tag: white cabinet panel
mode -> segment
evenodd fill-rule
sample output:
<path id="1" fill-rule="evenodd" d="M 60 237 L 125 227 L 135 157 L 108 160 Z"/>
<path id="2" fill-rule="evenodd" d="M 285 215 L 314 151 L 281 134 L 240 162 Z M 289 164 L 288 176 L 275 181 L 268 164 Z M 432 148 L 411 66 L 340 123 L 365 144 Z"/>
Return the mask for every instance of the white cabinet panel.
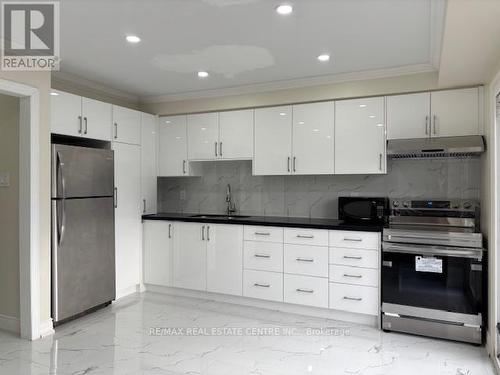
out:
<path id="1" fill-rule="evenodd" d="M 113 141 L 117 142 L 141 145 L 141 113 L 135 110 L 123 107 L 113 106 Z"/>
<path id="2" fill-rule="evenodd" d="M 156 213 L 157 209 L 157 177 L 158 173 L 157 162 L 158 136 L 158 118 L 153 115 L 142 113 L 141 116 L 142 141 L 141 148 L 141 162 L 142 166 L 141 171 L 141 187 L 143 203 L 143 213 L 148 214 Z"/>
<path id="3" fill-rule="evenodd" d="M 180 116 L 160 117 L 159 122 L 159 149 L 158 154 L 159 176 L 165 177 L 172 176 L 184 176 L 189 175 L 189 166 L 187 160 L 187 140 L 186 115 Z"/>
<path id="4" fill-rule="evenodd" d="M 171 286 L 172 268 L 172 236 L 175 232 L 173 228 L 174 223 L 166 221 L 145 221 L 143 224 L 144 262 L 144 283 L 158 285 L 167 286 Z"/>
<path id="5" fill-rule="evenodd" d="M 142 234 L 141 215 L 141 188 L 140 184 L 141 176 L 140 174 L 141 162 L 140 146 L 120 143 L 114 143 L 113 146 L 115 162 L 115 186 L 116 190 L 115 203 L 116 208 L 115 213 L 116 279 L 116 288 L 119 293 L 140 283 L 141 263 Z"/>
<path id="6" fill-rule="evenodd" d="M 206 228 L 206 224 L 195 223 L 179 222 L 176 226 L 176 232 L 174 236 L 173 257 L 173 278 L 172 282 L 173 286 L 182 288 L 200 290 L 206 290 L 207 263 Z"/>
<path id="7" fill-rule="evenodd" d="M 421 93 L 390 96 L 386 97 L 387 109 L 387 139 L 398 139 L 421 138 L 426 138 L 430 136 L 430 109 L 431 95 L 429 92 Z"/>
<path id="8" fill-rule="evenodd" d="M 328 248 L 324 247 L 303 245 L 297 245 L 285 244 L 284 253 L 284 273 L 305 275 L 321 277 L 328 277 Z"/>
<path id="9" fill-rule="evenodd" d="M 328 246 L 329 240 L 329 235 L 328 230 L 315 229 L 301 228 L 284 228 L 284 242 L 290 244 L 299 244 L 321 246 Z"/>
<path id="10" fill-rule="evenodd" d="M 312 103 L 293 106 L 293 150 L 292 171 L 296 174 L 334 174 L 334 149 L 335 145 L 334 140 L 334 102 L 328 102 Z"/>
<path id="11" fill-rule="evenodd" d="M 329 242 L 330 246 L 335 247 L 348 248 L 363 249 L 380 250 L 380 233 L 376 232 L 341 231 L 333 230 L 329 232 Z"/>
<path id="12" fill-rule="evenodd" d="M 379 289 L 372 287 L 333 283 L 329 283 L 329 307 L 332 309 L 341 310 L 364 314 L 374 315 L 378 315 L 380 306 L 379 305 Z"/>
<path id="13" fill-rule="evenodd" d="M 243 295 L 247 297 L 277 301 L 283 301 L 283 274 L 279 273 L 263 271 L 245 270 L 244 269 L 243 291 Z"/>
<path id="14" fill-rule="evenodd" d="M 283 272 L 283 244 L 279 243 L 256 241 L 244 241 L 244 268 L 257 270 L 277 272 Z"/>
<path id="15" fill-rule="evenodd" d="M 386 166 L 384 102 L 384 97 L 376 97 L 372 98 L 336 101 L 335 114 L 335 174 L 378 174 L 385 173 Z"/>
<path id="16" fill-rule="evenodd" d="M 50 99 L 51 101 L 51 133 L 72 136 L 81 136 L 83 133 L 83 119 L 81 115 L 82 111 L 82 101 L 80 96 L 75 95 L 68 93 L 55 90 L 51 90 L 55 95 L 51 95 Z"/>
<path id="17" fill-rule="evenodd" d="M 285 274 L 284 277 L 284 302 L 304 305 L 317 307 L 328 308 L 329 300 L 328 279 L 324 278 Z"/>
<path id="18" fill-rule="evenodd" d="M 219 158 L 226 159 L 250 159 L 253 157 L 254 137 L 254 112 L 253 108 L 248 110 L 244 110 L 221 112 L 219 114 Z"/>
<path id="19" fill-rule="evenodd" d="M 379 256 L 379 252 L 374 250 L 366 250 L 346 248 L 341 248 L 331 247 L 329 250 L 329 260 L 330 264 L 344 265 L 346 266 L 359 267 L 372 268 L 376 269 L 379 268 L 380 263 Z"/>
<path id="20" fill-rule="evenodd" d="M 83 128 L 83 136 L 89 138 L 107 141 L 111 141 L 112 123 L 112 105 L 108 103 L 103 102 L 83 97 L 82 102 Z"/>
<path id="21" fill-rule="evenodd" d="M 274 242 L 283 243 L 283 228 L 279 227 L 255 226 L 250 226 L 246 225 L 244 228 L 244 239 L 250 241 L 257 241 Z"/>
<path id="22" fill-rule="evenodd" d="M 379 286 L 379 272 L 377 269 L 373 269 L 347 266 L 331 265 L 329 267 L 329 276 L 330 282 L 344 283 L 349 284 L 361 285 L 377 287 Z"/>
<path id="23" fill-rule="evenodd" d="M 218 113 L 205 113 L 201 114 L 187 115 L 188 152 L 188 160 L 212 160 L 217 158 L 219 153 L 218 136 Z"/>
<path id="24" fill-rule="evenodd" d="M 432 136 L 446 137 L 447 136 L 460 136 L 480 134 L 479 119 L 479 88 L 470 88 L 468 89 L 437 91 L 431 93 L 432 129 Z"/>
<path id="25" fill-rule="evenodd" d="M 242 295 L 243 251 L 243 226 L 218 224 L 207 224 L 207 291 L 212 292 L 234 295 Z"/>
<path id="26" fill-rule="evenodd" d="M 291 173 L 292 143 L 292 106 L 281 106 L 279 107 L 259 108 L 255 110 L 255 150 L 253 166 L 253 175 L 285 175 Z"/>

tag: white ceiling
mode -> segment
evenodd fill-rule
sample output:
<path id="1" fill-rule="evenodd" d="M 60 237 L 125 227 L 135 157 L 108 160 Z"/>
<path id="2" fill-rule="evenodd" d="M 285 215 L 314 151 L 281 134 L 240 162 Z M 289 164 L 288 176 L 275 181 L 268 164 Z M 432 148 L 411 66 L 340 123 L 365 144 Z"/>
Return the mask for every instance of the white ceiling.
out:
<path id="1" fill-rule="evenodd" d="M 279 16 L 274 10 L 281 1 L 269 0 L 63 0 L 61 4 L 61 69 L 63 73 L 91 80 L 134 95 L 145 97 L 220 89 L 274 82 L 279 86 L 314 77 L 315 82 L 329 82 L 342 75 L 356 72 L 393 71 L 417 72 L 435 69 L 439 65 L 440 44 L 443 24 L 444 0 L 302 0 L 286 1 L 294 6 L 294 13 L 288 16 Z M 125 42 L 125 36 L 130 34 L 139 35 L 143 41 L 135 46 Z M 315 58 L 322 53 L 331 53 L 331 61 L 322 64 Z M 195 76 L 198 70 L 210 71 L 210 78 L 202 80 Z"/>

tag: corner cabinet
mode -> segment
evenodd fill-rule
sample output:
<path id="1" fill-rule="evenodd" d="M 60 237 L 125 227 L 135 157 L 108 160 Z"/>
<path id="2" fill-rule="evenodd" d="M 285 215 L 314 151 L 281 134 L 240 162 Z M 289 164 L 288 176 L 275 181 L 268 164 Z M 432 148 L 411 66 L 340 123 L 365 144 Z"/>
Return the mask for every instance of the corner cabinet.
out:
<path id="1" fill-rule="evenodd" d="M 360 99 L 335 101 L 335 174 L 381 174 L 386 173 L 386 146 L 385 123 L 384 97 L 375 97 Z"/>

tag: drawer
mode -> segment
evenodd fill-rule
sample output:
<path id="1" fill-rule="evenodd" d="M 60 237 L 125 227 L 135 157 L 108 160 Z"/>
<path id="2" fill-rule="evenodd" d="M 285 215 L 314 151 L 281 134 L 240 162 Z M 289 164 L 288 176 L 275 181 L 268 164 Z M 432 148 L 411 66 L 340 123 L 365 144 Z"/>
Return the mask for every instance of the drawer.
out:
<path id="1" fill-rule="evenodd" d="M 347 231 L 337 231 L 333 230 L 329 232 L 329 243 L 331 247 L 353 248 L 358 249 L 365 249 L 380 250 L 380 233 L 376 232 L 369 232 Z"/>
<path id="2" fill-rule="evenodd" d="M 244 226 L 244 240 L 257 241 L 274 242 L 283 243 L 283 228 L 274 227 L 258 226 Z"/>
<path id="3" fill-rule="evenodd" d="M 284 275 L 284 302 L 305 305 L 319 307 L 328 308 L 328 279 L 324 278 L 294 275 Z"/>
<path id="4" fill-rule="evenodd" d="M 329 283 L 329 308 L 332 309 L 341 310 L 364 314 L 375 315 L 379 315 L 379 289 L 374 287 L 361 286 L 333 283 Z"/>
<path id="5" fill-rule="evenodd" d="M 278 272 L 283 272 L 283 244 L 277 243 L 254 241 L 244 241 L 244 268 L 248 269 Z"/>
<path id="6" fill-rule="evenodd" d="M 344 248 L 339 248 L 331 247 L 329 250 L 329 260 L 330 264 L 334 264 L 341 265 L 361 267 L 379 269 L 380 267 L 379 255 L 379 251 L 373 250 L 354 249 Z"/>
<path id="7" fill-rule="evenodd" d="M 328 277 L 328 248 L 315 246 L 299 245 L 285 244 L 284 257 L 284 272 L 291 274 L 305 275 L 323 277 Z"/>
<path id="8" fill-rule="evenodd" d="M 291 228 L 284 228 L 284 242 L 290 244 L 300 244 L 322 246 L 328 246 L 328 230 L 309 229 Z"/>
<path id="9" fill-rule="evenodd" d="M 331 282 L 336 282 L 341 283 L 361 285 L 367 286 L 378 287 L 379 285 L 379 270 L 375 269 L 362 268 L 356 267 L 344 266 L 330 265 L 329 272 L 329 278 Z"/>
<path id="10" fill-rule="evenodd" d="M 283 274 L 279 273 L 263 271 L 244 270 L 243 279 L 243 295 L 247 297 L 270 300 L 283 302 Z"/>

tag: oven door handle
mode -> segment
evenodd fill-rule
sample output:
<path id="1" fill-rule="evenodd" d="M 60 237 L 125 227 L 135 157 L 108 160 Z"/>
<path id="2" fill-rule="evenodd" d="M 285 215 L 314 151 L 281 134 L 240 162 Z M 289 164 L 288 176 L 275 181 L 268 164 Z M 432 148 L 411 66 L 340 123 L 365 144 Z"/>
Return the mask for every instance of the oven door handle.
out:
<path id="1" fill-rule="evenodd" d="M 481 260 L 482 258 L 482 249 L 473 250 L 475 249 L 455 248 L 448 248 L 433 246 L 417 245 L 419 246 L 407 246 L 403 244 L 399 244 L 387 243 L 384 242 L 382 245 L 383 252 L 394 253 L 402 253 L 419 255 L 440 256 L 445 256 L 465 258 L 471 258 Z"/>

